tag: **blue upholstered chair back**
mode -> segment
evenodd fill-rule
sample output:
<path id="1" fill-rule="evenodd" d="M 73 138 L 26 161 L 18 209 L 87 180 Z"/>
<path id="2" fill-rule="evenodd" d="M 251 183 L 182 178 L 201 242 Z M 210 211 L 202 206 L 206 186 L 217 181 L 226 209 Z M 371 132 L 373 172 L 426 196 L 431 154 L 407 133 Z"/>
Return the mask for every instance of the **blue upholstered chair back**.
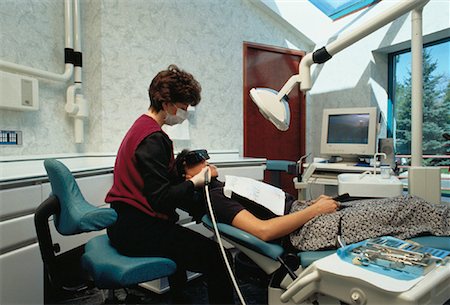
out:
<path id="1" fill-rule="evenodd" d="M 66 258 L 67 252 L 62 255 L 54 255 L 59 252 L 59 247 L 53 242 L 49 226 L 49 217 L 53 215 L 56 229 L 61 235 L 73 235 L 85 232 L 102 230 L 113 224 L 117 218 L 117 214 L 114 209 L 97 207 L 87 202 L 82 194 L 74 177 L 67 167 L 59 161 L 52 159 L 48 159 L 43 162 L 51 184 L 52 194 L 37 209 L 35 215 L 35 225 L 42 257 L 51 285 L 57 289 L 65 291 L 77 291 L 88 286 L 84 284 L 93 280 L 98 289 L 113 289 L 132 286 L 144 282 L 150 281 L 173 274 L 176 270 L 176 263 L 167 258 L 157 257 L 130 257 L 120 254 L 111 244 L 106 234 L 99 235 L 90 239 L 85 245 L 82 254 L 76 249 L 69 250 L 75 254 L 68 265 Z M 67 271 L 75 273 L 70 267 L 79 263 L 89 275 L 89 281 L 83 272 L 76 278 L 77 282 L 72 283 L 73 274 L 68 275 Z M 110 293 L 107 302 L 114 302 L 114 293 Z"/>
<path id="2" fill-rule="evenodd" d="M 67 167 L 59 161 L 54 159 L 48 159 L 44 161 L 44 166 L 48 174 L 52 190 L 52 194 L 57 197 L 60 203 L 60 213 L 54 214 L 54 221 L 56 228 L 61 235 L 71 235 L 86 232 L 101 230 L 113 224 L 117 218 L 117 214 L 113 209 L 107 208 L 104 209 L 96 207 L 87 202 L 82 194 L 74 177 Z"/>

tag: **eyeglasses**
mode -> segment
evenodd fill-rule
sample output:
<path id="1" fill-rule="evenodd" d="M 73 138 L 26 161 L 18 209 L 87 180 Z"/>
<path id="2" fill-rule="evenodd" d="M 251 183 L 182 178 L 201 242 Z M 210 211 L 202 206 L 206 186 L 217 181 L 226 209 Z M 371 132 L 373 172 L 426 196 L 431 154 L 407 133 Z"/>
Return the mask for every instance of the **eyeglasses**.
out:
<path id="1" fill-rule="evenodd" d="M 208 156 L 207 150 L 203 149 L 199 150 L 193 150 L 187 153 L 185 157 L 184 158 L 185 163 L 186 161 L 186 165 L 194 165 L 206 160 L 210 159 L 209 154 Z"/>

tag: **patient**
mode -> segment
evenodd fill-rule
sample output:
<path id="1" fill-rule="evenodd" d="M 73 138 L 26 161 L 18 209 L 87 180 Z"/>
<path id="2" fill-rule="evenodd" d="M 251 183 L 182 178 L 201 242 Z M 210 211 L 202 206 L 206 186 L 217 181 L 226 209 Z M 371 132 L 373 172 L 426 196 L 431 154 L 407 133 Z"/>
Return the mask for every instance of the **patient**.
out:
<path id="1" fill-rule="evenodd" d="M 217 168 L 207 163 L 208 158 L 206 151 L 202 150 L 202 157 L 198 157 L 198 151 L 183 150 L 177 157 L 175 161 L 177 171 L 180 179 L 188 179 L 196 174 L 205 166 L 209 166 L 212 177 L 210 187 L 211 203 L 218 222 L 228 224 L 238 228 L 266 241 L 280 240 L 285 248 L 293 247 L 298 250 L 307 251 L 336 248 L 338 235 L 348 244 L 357 242 L 365 239 L 388 235 L 403 239 L 423 235 L 450 236 L 450 208 L 445 205 L 433 205 L 420 198 L 411 196 L 401 196 L 392 198 L 359 200 L 342 203 L 334 201 L 331 197 L 323 195 L 312 201 L 296 201 L 293 196 L 286 194 L 285 216 L 277 216 L 247 199 L 233 194 L 231 199 L 223 194 L 223 183 L 217 180 Z"/>

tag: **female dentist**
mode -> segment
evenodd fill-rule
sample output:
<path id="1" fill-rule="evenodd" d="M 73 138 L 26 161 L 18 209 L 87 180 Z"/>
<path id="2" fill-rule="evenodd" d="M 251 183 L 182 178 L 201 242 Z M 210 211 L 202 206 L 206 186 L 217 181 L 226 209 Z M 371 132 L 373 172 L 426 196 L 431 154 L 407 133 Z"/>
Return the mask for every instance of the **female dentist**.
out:
<path id="1" fill-rule="evenodd" d="M 206 168 L 187 181 L 176 183 L 173 167 L 174 158 L 172 141 L 161 129 L 162 124 L 173 125 L 183 122 L 187 117 L 187 106 L 196 106 L 200 101 L 201 86 L 191 74 L 181 70 L 176 65 L 170 65 L 167 70 L 160 71 L 152 81 L 149 88 L 150 106 L 147 113 L 140 116 L 129 129 L 120 146 L 116 159 L 114 170 L 114 182 L 105 199 L 118 214 L 118 221 L 106 231 L 112 243 L 121 253 L 131 256 L 151 256 L 166 257 L 173 260 L 177 266 L 177 272 L 169 280 L 175 301 L 187 302 L 181 296 L 182 289 L 186 282 L 186 270 L 203 273 L 207 277 L 208 295 L 210 304 L 234 304 L 233 290 L 220 250 L 215 242 L 198 233 L 176 224 L 179 216 L 174 209 L 179 208 L 196 213 L 203 211 L 205 205 L 204 198 L 195 197 L 194 189 L 204 187 Z"/>

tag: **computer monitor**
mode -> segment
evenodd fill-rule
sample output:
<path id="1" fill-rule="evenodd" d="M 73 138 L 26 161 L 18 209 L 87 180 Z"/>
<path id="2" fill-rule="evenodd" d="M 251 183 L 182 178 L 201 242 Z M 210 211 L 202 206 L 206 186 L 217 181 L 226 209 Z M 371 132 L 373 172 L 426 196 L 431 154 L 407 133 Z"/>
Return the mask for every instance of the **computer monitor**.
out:
<path id="1" fill-rule="evenodd" d="M 377 124 L 377 107 L 368 107 L 366 108 L 347 108 L 325 109 L 323 111 L 322 130 L 320 151 L 322 155 L 327 155 L 344 157 L 349 156 L 366 156 L 373 155 L 376 151 Z"/>

